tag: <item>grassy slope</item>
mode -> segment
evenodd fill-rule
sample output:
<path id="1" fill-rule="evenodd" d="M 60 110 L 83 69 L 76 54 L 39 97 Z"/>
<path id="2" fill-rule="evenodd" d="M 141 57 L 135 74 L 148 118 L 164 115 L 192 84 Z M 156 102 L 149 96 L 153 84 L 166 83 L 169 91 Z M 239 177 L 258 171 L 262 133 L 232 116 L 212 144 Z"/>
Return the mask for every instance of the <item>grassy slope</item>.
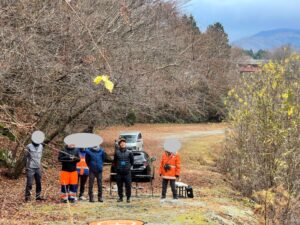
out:
<path id="1" fill-rule="evenodd" d="M 77 224 L 86 224 L 89 222 L 101 219 L 137 219 L 142 220 L 151 224 L 253 224 L 259 224 L 252 211 L 252 203 L 235 192 L 226 181 L 223 175 L 217 172 L 215 165 L 215 161 L 220 153 L 223 135 L 213 135 L 213 136 L 185 138 L 183 148 L 180 153 L 182 157 L 182 174 L 181 178 L 183 182 L 193 185 L 195 197 L 194 199 L 180 199 L 178 203 L 167 202 L 162 204 L 159 201 L 160 185 L 160 180 L 156 178 L 156 184 L 155 195 L 152 199 L 147 193 L 143 193 L 140 197 L 134 198 L 131 204 L 122 203 L 122 204 L 116 202 L 116 193 L 113 197 L 109 197 L 108 192 L 105 192 L 105 200 L 104 204 L 96 203 L 81 202 L 70 206 L 51 202 L 43 203 L 35 203 L 24 205 L 19 213 L 18 219 L 8 219 L 0 220 L 0 224 L 19 224 L 20 220 L 20 216 L 23 216 L 22 224 L 69 224 L 73 221 Z M 182 131 L 182 127 L 177 130 Z M 170 194 L 170 188 L 167 193 Z"/>

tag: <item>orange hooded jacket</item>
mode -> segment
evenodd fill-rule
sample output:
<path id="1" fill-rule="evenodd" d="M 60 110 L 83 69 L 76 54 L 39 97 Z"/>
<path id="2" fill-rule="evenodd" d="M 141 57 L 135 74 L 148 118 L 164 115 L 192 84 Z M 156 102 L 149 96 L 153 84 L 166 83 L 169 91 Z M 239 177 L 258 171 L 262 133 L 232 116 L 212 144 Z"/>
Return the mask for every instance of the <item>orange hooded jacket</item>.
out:
<path id="1" fill-rule="evenodd" d="M 160 166 L 160 173 L 164 179 L 175 179 L 177 178 L 175 177 L 180 175 L 180 156 L 176 153 L 171 153 L 169 156 L 165 151 L 164 154 L 163 154 Z M 166 171 L 164 168 L 164 167 L 167 163 L 168 164 L 170 165 L 170 169 Z"/>

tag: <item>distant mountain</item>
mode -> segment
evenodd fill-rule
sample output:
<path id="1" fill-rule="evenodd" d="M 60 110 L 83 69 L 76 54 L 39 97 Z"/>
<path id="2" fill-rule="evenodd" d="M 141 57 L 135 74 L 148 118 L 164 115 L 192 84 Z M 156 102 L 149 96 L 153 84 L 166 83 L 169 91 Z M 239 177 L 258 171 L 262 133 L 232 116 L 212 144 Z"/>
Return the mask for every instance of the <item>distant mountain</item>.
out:
<path id="1" fill-rule="evenodd" d="M 274 29 L 276 30 L 263 31 L 249 37 L 241 39 L 232 43 L 233 46 L 236 46 L 247 50 L 251 49 L 254 51 L 256 51 L 260 49 L 266 50 L 270 50 L 276 48 L 289 44 L 293 48 L 300 50 L 300 30 L 290 29 Z"/>

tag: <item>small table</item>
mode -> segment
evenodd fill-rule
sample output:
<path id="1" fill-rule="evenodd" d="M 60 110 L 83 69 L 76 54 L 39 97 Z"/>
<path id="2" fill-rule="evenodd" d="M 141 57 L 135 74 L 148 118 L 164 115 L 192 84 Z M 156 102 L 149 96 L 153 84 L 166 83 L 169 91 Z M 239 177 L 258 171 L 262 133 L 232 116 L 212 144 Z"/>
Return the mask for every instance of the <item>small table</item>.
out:
<path id="1" fill-rule="evenodd" d="M 178 198 L 179 197 L 183 198 L 187 198 L 187 193 L 186 189 L 188 186 L 188 185 L 182 182 L 175 182 L 176 190 Z"/>

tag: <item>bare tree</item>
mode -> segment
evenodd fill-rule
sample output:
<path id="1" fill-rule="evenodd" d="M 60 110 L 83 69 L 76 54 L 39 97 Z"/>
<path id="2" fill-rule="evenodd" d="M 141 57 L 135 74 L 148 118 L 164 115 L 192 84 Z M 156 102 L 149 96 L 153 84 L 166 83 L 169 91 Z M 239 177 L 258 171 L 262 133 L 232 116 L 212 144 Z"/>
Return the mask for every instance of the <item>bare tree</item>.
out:
<path id="1" fill-rule="evenodd" d="M 14 146 L 14 153 L 18 160 L 14 172 L 15 177 L 19 175 L 24 165 L 24 156 L 23 147 L 28 141 L 29 132 L 35 129 L 42 129 L 47 135 L 47 142 L 52 141 L 68 128 L 69 133 L 73 128 L 104 126 L 125 122 L 128 113 L 134 113 L 141 122 L 153 121 L 203 121 L 222 115 L 222 97 L 226 90 L 227 69 L 228 41 L 224 31 L 219 27 L 209 29 L 206 33 L 200 33 L 192 19 L 187 22 L 181 14 L 176 2 L 140 0 L 121 0 L 51 1 L 25 0 L 23 1 L 1 1 L 0 22 L 2 26 L 0 42 L 3 53 L 0 57 L 1 107 L 1 114 L 5 118 L 6 124 L 18 137 Z M 115 85 L 113 93 L 109 93 L 102 87 L 93 85 L 93 78 L 99 74 L 108 74 Z"/>

